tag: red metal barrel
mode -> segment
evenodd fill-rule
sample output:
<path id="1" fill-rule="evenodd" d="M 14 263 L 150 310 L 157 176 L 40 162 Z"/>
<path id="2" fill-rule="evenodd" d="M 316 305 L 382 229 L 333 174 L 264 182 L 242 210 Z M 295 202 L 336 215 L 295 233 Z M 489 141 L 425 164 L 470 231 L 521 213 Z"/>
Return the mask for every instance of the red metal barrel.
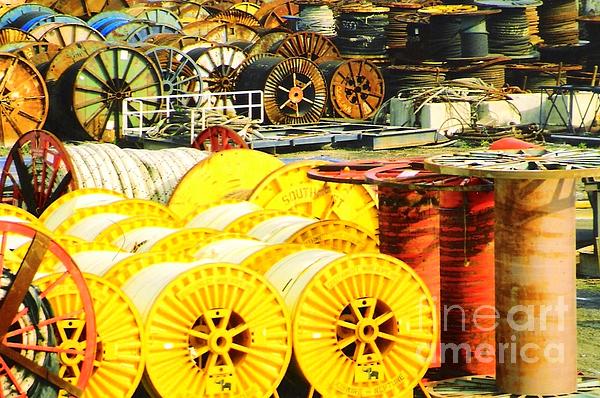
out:
<path id="1" fill-rule="evenodd" d="M 441 191 L 439 204 L 440 222 L 440 260 L 442 319 L 441 318 L 443 367 L 448 373 L 491 375 L 495 374 L 495 327 L 494 246 L 494 198 L 491 184 L 476 178 L 465 178 L 464 183 L 474 187 L 479 186 L 484 190 L 474 191 Z"/>

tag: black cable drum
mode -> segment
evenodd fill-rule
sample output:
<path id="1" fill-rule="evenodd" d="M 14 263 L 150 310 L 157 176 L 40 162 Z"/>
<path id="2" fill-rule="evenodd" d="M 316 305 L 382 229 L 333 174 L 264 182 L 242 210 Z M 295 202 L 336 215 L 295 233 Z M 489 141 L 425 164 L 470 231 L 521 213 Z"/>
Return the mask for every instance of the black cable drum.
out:
<path id="1" fill-rule="evenodd" d="M 271 56 L 255 57 L 248 62 L 241 65 L 236 78 L 236 91 L 263 90 L 265 86 L 270 73 L 284 58 L 280 56 L 273 55 Z M 246 105 L 248 104 L 246 96 L 241 96 L 235 99 L 235 103 L 241 105 Z M 253 109 L 250 117 L 253 119 L 259 119 L 259 110 Z"/>
<path id="2" fill-rule="evenodd" d="M 340 15 L 336 18 L 337 36 L 335 39 L 335 43 L 342 55 L 386 55 L 386 29 L 389 23 L 388 16 L 389 8 L 385 7 L 371 7 L 365 8 L 343 7 L 338 10 Z"/>

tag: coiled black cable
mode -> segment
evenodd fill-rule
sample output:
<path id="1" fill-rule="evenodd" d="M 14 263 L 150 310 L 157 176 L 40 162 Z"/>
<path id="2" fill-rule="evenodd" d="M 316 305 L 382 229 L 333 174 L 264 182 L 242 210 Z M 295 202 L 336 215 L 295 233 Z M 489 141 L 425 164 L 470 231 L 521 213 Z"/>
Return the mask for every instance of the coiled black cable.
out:
<path id="1" fill-rule="evenodd" d="M 337 35 L 335 39 L 335 43 L 342 55 L 386 55 L 386 28 L 389 22 L 387 12 L 389 9 L 385 8 L 386 12 L 366 12 L 342 10 L 336 19 Z"/>

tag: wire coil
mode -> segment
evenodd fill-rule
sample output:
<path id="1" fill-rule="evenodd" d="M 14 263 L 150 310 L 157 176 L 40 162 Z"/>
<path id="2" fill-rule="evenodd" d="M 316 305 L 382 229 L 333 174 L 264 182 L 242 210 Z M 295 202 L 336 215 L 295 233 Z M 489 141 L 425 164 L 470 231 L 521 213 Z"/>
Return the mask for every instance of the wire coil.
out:
<path id="1" fill-rule="evenodd" d="M 530 40 L 529 22 L 524 8 L 504 8 L 500 14 L 490 16 L 487 22 L 487 26 L 489 33 L 489 42 L 490 52 L 501 54 L 512 57 L 525 57 L 534 55 Z"/>
<path id="2" fill-rule="evenodd" d="M 335 18 L 333 12 L 328 5 L 320 4 L 300 4 L 299 18 L 296 22 L 296 31 L 308 31 L 318 33 L 324 36 L 331 38 L 336 36 L 336 29 Z"/>
<path id="3" fill-rule="evenodd" d="M 579 29 L 577 21 L 578 13 L 577 0 L 545 0 L 542 6 L 538 9 L 540 21 L 540 34 L 546 45 L 570 45 L 579 43 Z"/>
<path id="4" fill-rule="evenodd" d="M 341 9 L 339 15 L 336 20 L 336 24 L 338 35 L 335 41 L 338 48 L 343 55 L 386 55 L 386 28 L 389 22 L 387 12 L 390 8 L 378 7 L 367 11 L 347 9 Z"/>

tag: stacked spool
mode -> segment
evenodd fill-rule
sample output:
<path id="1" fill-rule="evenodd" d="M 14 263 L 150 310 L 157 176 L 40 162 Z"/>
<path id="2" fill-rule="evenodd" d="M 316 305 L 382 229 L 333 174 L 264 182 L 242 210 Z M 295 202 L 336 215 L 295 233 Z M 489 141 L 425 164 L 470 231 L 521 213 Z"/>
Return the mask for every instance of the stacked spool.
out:
<path id="1" fill-rule="evenodd" d="M 326 2 L 302 1 L 297 3 L 299 7 L 298 19 L 295 24 L 296 31 L 304 31 L 317 33 L 329 38 L 332 38 L 336 36 L 336 30 L 334 13 Z"/>
<path id="2" fill-rule="evenodd" d="M 577 21 L 578 15 L 578 6 L 577 1 L 569 0 L 551 0 L 549 1 L 544 1 L 542 5 L 538 8 L 540 37 L 544 40 L 544 45 L 550 46 L 569 45 L 575 45 L 579 43 L 579 27 Z"/>
<path id="3" fill-rule="evenodd" d="M 80 188 L 103 188 L 120 192 L 130 198 L 149 199 L 164 203 L 168 201 L 177 184 L 189 170 L 199 162 L 207 157 L 209 153 L 190 148 L 175 148 L 152 151 L 148 150 L 122 149 L 112 144 L 89 143 L 64 145 L 51 133 L 41 130 L 34 130 L 20 137 L 9 153 L 0 182 L 4 192 L 10 189 L 13 203 L 24 206 L 35 215 L 40 215 L 48 205 L 69 190 Z M 32 179 L 27 181 L 18 178 L 24 168 Z M 33 165 L 31 172 L 23 163 L 23 159 L 30 158 Z"/>
<path id="4" fill-rule="evenodd" d="M 510 85 L 522 88 L 523 90 L 536 91 L 541 91 L 543 86 L 556 86 L 566 84 L 569 73 L 580 71 L 582 67 L 578 65 L 563 65 L 548 63 L 531 63 L 533 64 L 507 65 L 507 80 Z"/>
<path id="5" fill-rule="evenodd" d="M 386 87 L 386 98 L 390 98 L 404 91 L 414 90 L 415 88 L 426 87 L 432 87 L 439 86 L 446 78 L 446 74 L 449 70 L 441 66 L 417 65 L 394 65 L 383 68 L 383 75 L 385 79 Z"/>
<path id="6" fill-rule="evenodd" d="M 490 53 L 504 55 L 514 59 L 527 59 L 536 58 L 539 54 L 536 53 L 531 43 L 531 38 L 530 23 L 528 17 L 528 10 L 532 7 L 539 7 L 541 2 L 533 0 L 529 0 L 509 3 L 492 0 L 477 0 L 475 3 L 479 6 L 487 8 L 497 8 L 501 9 L 501 13 L 489 17 L 487 21 L 487 29 L 489 33 L 489 45 Z"/>
<path id="7" fill-rule="evenodd" d="M 361 5 L 352 5 L 342 6 L 337 9 L 338 15 L 336 19 L 336 25 L 338 34 L 335 40 L 337 46 L 344 57 L 360 57 L 370 59 L 386 59 L 386 29 L 389 22 L 387 14 L 390 8 L 385 7 L 378 7 L 367 4 Z"/>
<path id="8" fill-rule="evenodd" d="M 386 28 L 386 46 L 392 54 L 396 51 L 401 50 L 406 48 L 408 43 L 408 21 L 414 20 L 418 18 L 417 10 L 421 8 L 421 4 L 415 3 L 407 3 L 399 2 L 397 3 L 385 4 L 390 10 L 388 15 L 389 21 L 388 25 Z"/>

